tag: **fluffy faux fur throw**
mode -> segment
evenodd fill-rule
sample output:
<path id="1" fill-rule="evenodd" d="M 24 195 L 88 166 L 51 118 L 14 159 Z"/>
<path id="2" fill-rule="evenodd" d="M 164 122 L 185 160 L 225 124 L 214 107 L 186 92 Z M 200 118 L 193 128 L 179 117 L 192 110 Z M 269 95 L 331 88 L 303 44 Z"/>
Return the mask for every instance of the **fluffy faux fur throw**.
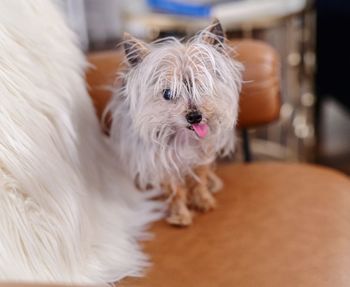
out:
<path id="1" fill-rule="evenodd" d="M 145 256 L 140 251 L 136 240 L 143 235 L 143 226 L 157 216 L 151 210 L 155 207 L 132 188 L 132 183 L 127 180 L 110 159 L 109 143 L 102 136 L 84 81 L 84 70 L 87 65 L 72 33 L 67 27 L 62 16 L 53 3 L 48 0 L 0 0 L 0 276 L 0 280 L 90 283 L 106 284 L 128 276 L 138 276 L 146 262 Z"/>

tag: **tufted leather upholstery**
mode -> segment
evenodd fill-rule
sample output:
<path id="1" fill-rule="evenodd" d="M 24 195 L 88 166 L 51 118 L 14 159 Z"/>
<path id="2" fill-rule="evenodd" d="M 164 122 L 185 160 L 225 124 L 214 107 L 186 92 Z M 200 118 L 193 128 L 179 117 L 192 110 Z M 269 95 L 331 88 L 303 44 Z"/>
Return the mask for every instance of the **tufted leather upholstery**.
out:
<path id="1" fill-rule="evenodd" d="M 280 69 L 279 58 L 274 49 L 265 43 L 260 41 L 252 40 L 242 40 L 240 41 L 231 41 L 231 46 L 237 51 L 237 60 L 241 61 L 245 68 L 243 76 L 244 82 L 240 99 L 240 111 L 238 123 L 239 127 L 243 128 L 247 128 L 269 123 L 275 120 L 279 117 L 280 103 Z"/>

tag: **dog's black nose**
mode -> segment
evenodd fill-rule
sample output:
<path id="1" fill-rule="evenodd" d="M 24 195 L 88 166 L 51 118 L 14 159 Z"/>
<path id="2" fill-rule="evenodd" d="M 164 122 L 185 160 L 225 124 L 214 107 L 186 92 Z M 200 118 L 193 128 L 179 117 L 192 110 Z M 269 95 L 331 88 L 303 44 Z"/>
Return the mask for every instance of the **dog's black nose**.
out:
<path id="1" fill-rule="evenodd" d="M 202 114 L 198 111 L 190 111 L 190 112 L 186 114 L 186 119 L 188 123 L 192 124 L 196 124 L 201 122 L 202 118 Z"/>

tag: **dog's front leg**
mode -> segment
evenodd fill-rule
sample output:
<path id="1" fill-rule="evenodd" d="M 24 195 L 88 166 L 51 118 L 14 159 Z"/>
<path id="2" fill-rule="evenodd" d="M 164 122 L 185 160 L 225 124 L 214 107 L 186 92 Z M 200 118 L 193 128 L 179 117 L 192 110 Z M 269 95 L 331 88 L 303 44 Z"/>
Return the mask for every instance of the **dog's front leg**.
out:
<path id="1" fill-rule="evenodd" d="M 208 182 L 207 187 L 208 185 L 208 188 L 211 193 L 215 193 L 219 191 L 223 188 L 223 183 L 221 179 L 217 176 L 212 167 L 211 169 L 210 167 L 207 178 Z"/>
<path id="2" fill-rule="evenodd" d="M 192 215 L 191 211 L 187 208 L 187 189 L 183 186 L 177 186 L 174 188 L 169 185 L 163 187 L 165 192 L 170 196 L 169 211 L 169 215 L 167 218 L 167 222 L 173 225 L 180 226 L 189 226 L 192 222 Z"/>
<path id="3" fill-rule="evenodd" d="M 211 180 L 210 176 L 212 176 L 212 171 L 210 165 L 196 167 L 195 172 L 198 178 L 196 179 L 188 179 L 187 183 L 189 191 L 189 205 L 193 208 L 203 212 L 208 211 L 215 208 L 216 204 L 215 200 L 209 187 L 211 184 L 210 180 Z"/>

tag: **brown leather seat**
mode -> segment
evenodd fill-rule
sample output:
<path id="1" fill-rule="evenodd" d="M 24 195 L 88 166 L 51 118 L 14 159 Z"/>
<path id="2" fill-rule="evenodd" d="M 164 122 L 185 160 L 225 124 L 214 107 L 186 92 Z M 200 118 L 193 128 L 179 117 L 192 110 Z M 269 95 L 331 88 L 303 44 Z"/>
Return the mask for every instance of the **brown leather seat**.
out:
<path id="1" fill-rule="evenodd" d="M 350 285 L 350 180 L 345 176 L 332 170 L 310 165 L 274 163 L 258 163 L 245 165 L 221 165 L 218 171 L 225 184 L 224 189 L 217 194 L 218 208 L 213 212 L 195 217 L 194 225 L 186 229 L 176 229 L 160 221 L 151 228 L 156 237 L 145 244 L 146 253 L 150 254 L 153 265 L 149 270 L 145 278 L 125 280 L 120 286 L 127 287 L 144 287 L 148 286 L 159 287 L 236 287 L 297 287 L 337 287 Z"/>
<path id="2" fill-rule="evenodd" d="M 312 165 L 283 163 L 255 163 L 253 164 L 221 164 L 218 168 L 218 172 L 225 184 L 224 190 L 217 194 L 218 208 L 212 212 L 198 216 L 191 227 L 184 229 L 176 229 L 161 221 L 153 225 L 151 231 L 156 235 L 154 239 L 143 244 L 153 263 L 144 278 L 136 279 L 129 278 L 121 282 L 119 286 L 129 287 L 153 286 L 158 287 L 219 287 L 236 286 L 240 287 L 323 286 L 331 287 L 350 286 L 350 180 L 346 176 L 331 170 Z M 245 128 L 268 123 L 279 117 L 279 61 L 274 49 L 261 42 L 245 40 L 234 42 L 240 60 L 245 64 L 246 70 L 244 75 L 245 83 L 242 92 L 239 125 Z M 88 72 L 87 79 L 91 86 L 91 94 L 99 116 L 110 96 L 110 92 L 103 89 L 104 85 L 112 83 L 122 58 L 120 53 L 110 52 L 90 55 L 90 60 L 97 68 Z"/>

